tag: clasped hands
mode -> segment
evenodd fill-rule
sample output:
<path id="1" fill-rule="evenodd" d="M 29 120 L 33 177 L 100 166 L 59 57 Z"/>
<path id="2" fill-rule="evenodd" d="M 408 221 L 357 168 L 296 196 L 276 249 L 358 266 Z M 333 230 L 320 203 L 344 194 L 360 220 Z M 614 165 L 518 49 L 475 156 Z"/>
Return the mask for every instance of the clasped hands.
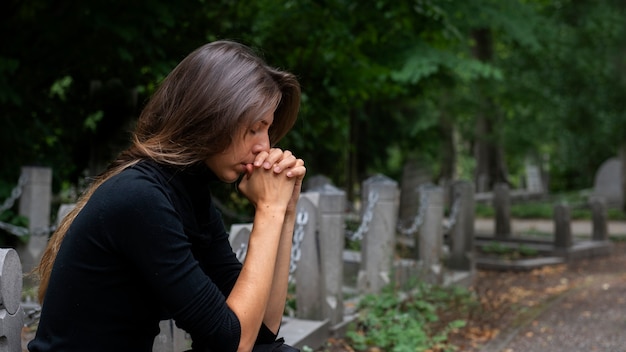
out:
<path id="1" fill-rule="evenodd" d="M 276 207 L 281 208 L 288 212 L 294 212 L 299 197 L 302 181 L 306 173 L 306 169 L 303 160 L 295 157 L 292 152 L 286 150 L 284 151 L 278 148 L 273 148 L 268 151 L 264 151 L 256 155 L 254 162 L 246 165 L 246 173 L 242 178 L 239 184 L 239 189 L 252 203 L 257 209 L 261 206 L 266 207 Z"/>

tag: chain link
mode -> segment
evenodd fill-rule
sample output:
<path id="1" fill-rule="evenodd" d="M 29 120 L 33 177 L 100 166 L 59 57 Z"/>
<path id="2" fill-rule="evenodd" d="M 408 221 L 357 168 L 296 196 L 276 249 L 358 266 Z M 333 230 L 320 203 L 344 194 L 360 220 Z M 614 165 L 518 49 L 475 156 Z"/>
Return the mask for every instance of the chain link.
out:
<path id="1" fill-rule="evenodd" d="M 12 207 L 17 199 L 21 196 L 24 186 L 27 182 L 28 178 L 26 174 L 21 174 L 18 180 L 18 184 L 13 189 L 9 197 L 3 203 L 0 207 L 0 213 L 4 212 Z"/>
<path id="2" fill-rule="evenodd" d="M 369 230 L 369 225 L 373 217 L 373 211 L 376 204 L 380 197 L 379 193 L 374 191 L 370 191 L 368 195 L 368 205 L 365 212 L 364 212 L 362 220 L 357 231 L 353 232 L 346 231 L 346 237 L 351 241 L 360 241 L 363 239 L 363 235 Z"/>
<path id="3" fill-rule="evenodd" d="M 294 230 L 289 271 L 289 282 L 293 281 L 292 275 L 297 268 L 297 264 L 301 257 L 301 245 L 304 238 L 305 233 L 304 229 L 308 222 L 308 213 L 304 211 L 299 211 L 296 217 L 296 226 Z M 238 249 L 235 252 L 236 257 L 240 262 L 244 261 L 246 256 L 248 247 L 246 243 L 242 243 Z"/>
<path id="4" fill-rule="evenodd" d="M 9 233 L 19 237 L 27 236 L 29 233 L 28 229 L 23 227 L 16 226 L 8 223 L 2 222 L 0 222 L 0 229 L 4 230 Z"/>
<path id="5" fill-rule="evenodd" d="M 455 225 L 458 220 L 459 210 L 460 208 L 461 198 L 459 194 L 455 194 L 455 198 L 451 208 L 451 210 L 448 218 L 444 220 L 444 225 L 443 223 L 444 230 L 445 232 L 449 232 Z"/>
<path id="6" fill-rule="evenodd" d="M 18 226 L 3 222 L 0 222 L 0 229 L 4 230 L 15 236 L 22 237 L 30 235 L 31 237 L 47 236 L 52 233 L 56 230 L 56 226 L 51 226 L 47 228 L 44 227 L 35 229 L 31 232 L 27 228 Z"/>
<path id="7" fill-rule="evenodd" d="M 54 226 L 47 228 L 41 228 L 33 230 L 32 233 L 27 228 L 0 221 L 0 229 L 1 229 L 15 236 L 22 237 L 30 235 L 33 236 L 43 236 L 55 231 L 56 227 Z M 22 195 L 24 187 L 28 180 L 27 174 L 22 173 L 19 178 L 16 187 L 13 188 L 10 195 L 0 206 L 0 213 L 12 208 L 16 200 Z"/>
<path id="8" fill-rule="evenodd" d="M 296 225 L 293 236 L 293 240 L 291 254 L 289 274 L 289 282 L 293 282 L 293 273 L 297 270 L 297 265 L 301 257 L 301 245 L 303 241 L 305 232 L 305 227 L 308 223 L 308 218 L 309 216 L 307 212 L 300 210 L 297 215 L 296 220 Z"/>
<path id="9" fill-rule="evenodd" d="M 241 262 L 243 263 L 247 253 L 247 244 L 245 243 L 241 243 L 240 247 L 235 251 L 236 258 Z"/>
<path id="10" fill-rule="evenodd" d="M 423 223 L 425 218 L 426 209 L 428 208 L 429 198 L 428 191 L 427 193 L 425 189 L 433 186 L 430 184 L 419 185 L 418 190 L 420 201 L 418 211 L 412 222 L 411 226 L 405 227 L 399 223 L 397 229 L 400 233 L 408 237 L 413 236 L 419 229 Z"/>

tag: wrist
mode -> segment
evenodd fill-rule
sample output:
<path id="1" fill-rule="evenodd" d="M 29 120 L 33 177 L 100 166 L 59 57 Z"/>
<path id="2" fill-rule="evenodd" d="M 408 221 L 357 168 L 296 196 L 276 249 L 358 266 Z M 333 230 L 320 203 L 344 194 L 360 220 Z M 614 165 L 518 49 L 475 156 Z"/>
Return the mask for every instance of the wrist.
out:
<path id="1" fill-rule="evenodd" d="M 287 207 L 274 204 L 267 203 L 265 204 L 258 204 L 255 209 L 255 214 L 258 216 L 262 216 L 279 217 L 284 218 L 287 212 Z"/>

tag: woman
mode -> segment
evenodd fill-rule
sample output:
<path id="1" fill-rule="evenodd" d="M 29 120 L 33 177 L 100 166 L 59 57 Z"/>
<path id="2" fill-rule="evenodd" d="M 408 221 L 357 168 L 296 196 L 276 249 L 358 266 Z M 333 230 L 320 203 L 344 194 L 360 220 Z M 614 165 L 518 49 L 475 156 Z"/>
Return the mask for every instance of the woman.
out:
<path id="1" fill-rule="evenodd" d="M 295 210 L 305 172 L 304 162 L 290 152 L 271 147 L 294 125 L 300 102 L 300 87 L 294 75 L 269 67 L 248 48 L 235 42 L 219 41 L 202 46 L 189 55 L 167 76 L 141 113 L 133 137 L 133 142 L 88 189 L 52 237 L 37 269 L 40 279 L 39 298 L 42 303 L 41 319 L 35 338 L 29 344 L 29 351 L 151 351 L 160 320 L 171 318 L 192 337 L 194 351 L 251 351 L 255 345 L 275 343 L 285 304 Z M 210 196 L 210 185 L 218 181 L 231 183 L 239 180 L 239 190 L 256 208 L 245 263 L 238 262 L 228 241 L 228 234 Z"/>

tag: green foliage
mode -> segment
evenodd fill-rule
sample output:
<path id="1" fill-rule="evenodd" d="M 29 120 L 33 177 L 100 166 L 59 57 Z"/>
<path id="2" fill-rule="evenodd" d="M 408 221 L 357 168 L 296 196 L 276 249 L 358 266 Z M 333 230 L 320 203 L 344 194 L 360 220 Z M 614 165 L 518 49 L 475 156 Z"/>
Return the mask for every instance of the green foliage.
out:
<path id="1" fill-rule="evenodd" d="M 50 88 L 49 97 L 56 97 L 63 101 L 65 101 L 67 97 L 67 93 L 72 83 L 72 77 L 68 76 L 64 76 L 54 82 Z"/>
<path id="2" fill-rule="evenodd" d="M 29 223 L 29 219 L 27 217 L 16 214 L 13 210 L 10 209 L 0 213 L 0 222 L 6 223 L 15 226 L 24 228 L 28 228 Z M 19 241 L 19 243 L 28 243 L 29 236 L 16 236 L 1 229 L 0 230 L 0 246 L 7 247 L 15 247 Z"/>
<path id="3" fill-rule="evenodd" d="M 89 114 L 86 118 L 84 122 L 84 128 L 92 132 L 96 132 L 98 123 L 103 119 L 104 113 L 102 110 L 98 110 L 93 113 Z"/>
<path id="4" fill-rule="evenodd" d="M 464 326 L 465 322 L 461 320 L 452 321 L 441 327 L 439 316 L 439 312 L 451 309 L 465 310 L 477 303 L 468 291 L 458 287 L 444 287 L 428 285 L 422 282 L 417 287 L 406 294 L 387 287 L 379 294 L 372 294 L 364 296 L 359 304 L 359 316 L 354 325 L 347 333 L 348 338 L 357 350 L 365 350 L 370 347 L 376 347 L 386 351 L 423 351 L 435 349 L 446 351 L 453 351 L 456 347 L 446 342 L 451 332 Z"/>
<path id="5" fill-rule="evenodd" d="M 532 248 L 525 244 L 506 245 L 497 241 L 493 241 L 479 248 L 483 253 L 488 254 L 495 255 L 499 257 L 510 259 L 518 259 L 522 258 L 535 257 L 539 254 L 538 250 Z"/>
<path id="6" fill-rule="evenodd" d="M 295 316 L 297 309 L 296 292 L 296 288 L 295 284 L 289 282 L 288 287 L 288 292 L 283 315 L 291 317 Z"/>
<path id="7" fill-rule="evenodd" d="M 588 203 L 590 192 L 589 188 L 582 190 L 573 190 L 566 192 L 559 192 L 547 195 L 538 200 L 534 200 L 516 201 L 511 204 L 510 213 L 512 218 L 525 219 L 553 219 L 554 213 L 554 205 L 562 203 L 568 204 L 570 208 L 570 215 L 571 219 L 580 220 L 590 220 L 592 217 L 592 213 Z M 496 216 L 492 204 L 480 203 L 475 204 L 475 211 L 476 217 L 489 218 Z M 607 208 L 607 219 L 612 220 L 626 220 L 626 214 L 622 209 L 614 208 Z"/>
<path id="8" fill-rule="evenodd" d="M 157 84 L 185 54 L 206 41 L 224 38 L 236 39 L 257 48 L 270 64 L 295 72 L 303 87 L 300 120 L 281 144 L 305 159 L 310 174 L 326 174 L 340 187 L 349 191 L 364 178 L 378 172 L 398 179 L 405 161 L 418 156 L 443 177 L 473 177 L 475 169 L 486 161 L 475 159 L 476 142 L 485 140 L 496 145 L 506 161 L 506 170 L 515 181 L 522 173 L 525 158 L 532 157 L 549 173 L 551 191 L 589 188 L 596 168 L 626 140 L 623 100 L 626 84 L 623 56 L 626 41 L 625 8 L 619 1 L 488 0 L 470 1 L 453 0 L 377 1 L 372 4 L 349 0 L 332 0 L 322 3 L 299 0 L 188 1 L 179 4 L 164 0 L 70 2 L 63 0 L 52 3 L 39 0 L 27 2 L 11 1 L 1 15 L 0 28 L 9 33 L 0 51 L 0 144 L 12 153 L 0 153 L 0 179 L 9 180 L 24 163 L 53 166 L 56 190 L 66 181 L 76 182 L 91 164 L 108 161 L 109 155 L 99 155 L 98 146 L 122 148 L 118 141 Z M 489 57 L 477 57 L 475 32 L 486 33 L 490 39 Z M 475 127 L 481 116 L 487 118 L 493 126 L 482 134 Z"/>

